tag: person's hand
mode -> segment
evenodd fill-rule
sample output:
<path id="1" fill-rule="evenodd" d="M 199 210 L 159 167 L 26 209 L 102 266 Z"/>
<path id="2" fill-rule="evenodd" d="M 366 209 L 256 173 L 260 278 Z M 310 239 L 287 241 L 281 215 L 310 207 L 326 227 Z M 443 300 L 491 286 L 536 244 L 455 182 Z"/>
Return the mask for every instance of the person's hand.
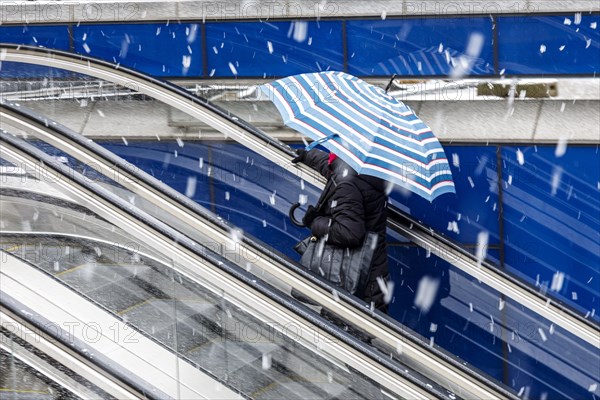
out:
<path id="1" fill-rule="evenodd" d="M 290 161 L 295 164 L 296 163 L 304 161 L 307 152 L 304 148 L 300 148 L 296 150 L 296 152 L 297 156 Z"/>
<path id="2" fill-rule="evenodd" d="M 317 210 L 314 206 L 310 205 L 309 205 L 305 214 L 302 220 L 303 225 L 310 228 L 311 225 L 314 220 L 318 215 L 318 211 Z"/>

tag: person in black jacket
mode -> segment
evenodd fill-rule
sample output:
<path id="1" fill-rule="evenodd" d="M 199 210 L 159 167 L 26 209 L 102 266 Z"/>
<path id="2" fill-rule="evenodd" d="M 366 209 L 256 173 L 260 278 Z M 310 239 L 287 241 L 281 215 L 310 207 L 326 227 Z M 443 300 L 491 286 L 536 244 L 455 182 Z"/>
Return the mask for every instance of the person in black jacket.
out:
<path id="1" fill-rule="evenodd" d="M 308 151 L 300 148 L 297 152 L 298 156 L 291 161 L 295 163 L 302 162 L 316 170 L 327 179 L 335 179 L 337 184 L 329 200 L 317 211 L 310 205 L 302 221 L 305 226 L 310 227 L 313 236 L 320 238 L 326 236 L 329 244 L 345 248 L 361 245 L 367 232 L 375 232 L 379 235 L 367 281 L 367 286 L 364 291 L 363 300 L 382 312 L 387 312 L 387 306 L 381 286 L 386 284 L 389 279 L 386 246 L 387 196 L 385 192 L 385 181 L 379 178 L 367 175 L 359 175 L 346 163 L 334 155 L 315 149 Z"/>

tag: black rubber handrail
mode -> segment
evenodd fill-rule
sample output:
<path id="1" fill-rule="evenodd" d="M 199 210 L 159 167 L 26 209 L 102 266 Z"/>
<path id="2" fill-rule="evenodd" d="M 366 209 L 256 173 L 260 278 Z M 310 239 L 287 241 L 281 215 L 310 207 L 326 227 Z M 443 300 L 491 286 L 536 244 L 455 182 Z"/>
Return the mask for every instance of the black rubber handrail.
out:
<path id="1" fill-rule="evenodd" d="M 138 221 L 166 237 L 238 281 L 243 285 L 251 288 L 275 303 L 291 311 L 296 315 L 314 325 L 338 340 L 415 385 L 437 397 L 447 397 L 447 392 L 435 384 L 414 371 L 409 371 L 408 367 L 401 364 L 346 332 L 325 319 L 304 304 L 280 292 L 237 265 L 208 249 L 162 222 L 135 207 L 98 184 L 92 183 L 80 174 L 74 171 L 23 140 L 4 132 L 0 132 L 0 143 L 5 143 L 21 152 L 42 162 L 46 167 L 50 168 L 62 176 L 66 176 L 80 186 L 108 202 L 115 208 L 133 217 Z"/>

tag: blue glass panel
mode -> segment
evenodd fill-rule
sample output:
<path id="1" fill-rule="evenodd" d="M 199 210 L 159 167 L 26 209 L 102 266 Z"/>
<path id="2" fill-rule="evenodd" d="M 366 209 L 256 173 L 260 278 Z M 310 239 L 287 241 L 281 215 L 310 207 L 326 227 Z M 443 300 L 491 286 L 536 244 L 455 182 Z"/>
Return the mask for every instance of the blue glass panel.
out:
<path id="1" fill-rule="evenodd" d="M 347 21 L 348 65 L 348 72 L 355 75 L 382 75 L 389 76 L 395 73 L 402 76 L 435 75 L 488 75 L 493 74 L 492 24 L 490 18 L 485 17 L 477 18 L 431 18 Z"/>
<path id="2" fill-rule="evenodd" d="M 569 146 L 560 158 L 554 153 L 563 149 L 552 146 L 537 147 L 504 147 L 502 153 L 505 165 L 503 169 L 504 189 L 503 200 L 504 204 L 505 250 L 507 268 L 545 290 L 577 308 L 584 314 L 588 313 L 598 319 L 600 288 L 600 160 L 597 146 L 583 147 Z M 519 150 L 523 155 L 517 156 Z"/>
<path id="3" fill-rule="evenodd" d="M 299 240 L 311 234 L 308 229 L 299 228 L 289 223 L 288 212 L 291 204 L 297 202 L 301 193 L 307 196 L 309 204 L 315 204 L 320 192 L 306 184 L 303 191 L 299 180 L 296 176 L 277 166 L 265 158 L 238 144 L 226 143 L 216 143 L 211 145 L 213 168 L 224 171 L 226 179 L 214 179 L 214 204 L 219 215 L 239 228 L 244 232 L 262 241 L 269 247 L 284 254 L 293 259 L 298 260 L 300 256 L 292 249 Z M 299 217 L 305 210 L 305 206 L 296 212 Z"/>
<path id="4" fill-rule="evenodd" d="M 343 69 L 342 30 L 340 21 L 324 21 L 266 22 L 206 23 L 208 68 L 209 76 L 243 76 L 272 77 L 292 75 L 301 73 Z"/>
<path id="5" fill-rule="evenodd" d="M 126 145 L 122 142 L 109 141 L 97 143 L 101 145 L 157 179 L 164 182 L 179 192 L 187 194 L 201 205 L 210 209 L 210 198 L 209 181 L 206 175 L 207 166 L 200 167 L 200 159 L 207 159 L 207 148 L 201 144 L 187 143 L 183 147 L 179 147 L 177 143 L 172 141 L 151 142 L 139 141 L 132 142 Z"/>
<path id="6" fill-rule="evenodd" d="M 571 14 L 562 16 L 540 16 L 498 17 L 498 33 L 499 69 L 505 69 L 507 74 L 591 74 L 600 72 L 600 15 L 575 15 Z"/>
<path id="7" fill-rule="evenodd" d="M 7 43 L 21 44 L 44 47 L 62 50 L 69 50 L 69 33 L 67 25 L 46 25 L 44 26 L 4 26 L 0 27 L 0 42 Z"/>
<path id="8" fill-rule="evenodd" d="M 116 24 L 84 25 L 74 26 L 74 49 L 78 53 L 120 64 L 154 76 L 200 76 L 202 68 L 202 59 L 201 30 L 199 24 L 161 23 L 159 24 Z"/>
<path id="9" fill-rule="evenodd" d="M 499 293 L 483 285 L 434 255 L 419 247 L 399 245 L 388 247 L 390 272 L 394 283 L 394 293 L 389 308 L 389 314 L 407 327 L 499 380 L 503 379 L 502 341 L 496 331 L 497 324 L 490 331 L 490 325 L 494 319 L 499 320 L 498 315 Z M 498 253 L 494 249 L 490 253 Z"/>
<path id="10" fill-rule="evenodd" d="M 503 323 L 508 345 L 506 353 L 508 383 L 525 399 L 573 399 L 596 398 L 600 393 L 600 382 L 598 372 L 600 368 L 600 354 L 593 346 L 574 337 L 563 329 L 538 316 L 509 299 L 505 302 Z"/>
<path id="11" fill-rule="evenodd" d="M 23 44 L 57 49 L 60 50 L 69 50 L 69 33 L 67 25 L 49 25 L 45 26 L 24 26 L 12 27 L 0 26 L 0 42 L 6 43 Z M 3 78 L 43 78 L 62 77 L 69 76 L 69 72 L 52 68 L 19 63 L 7 62 L 3 61 L 0 65 L 0 71 Z"/>
<path id="12" fill-rule="evenodd" d="M 445 194 L 437 198 L 431 203 L 417 195 L 395 190 L 390 195 L 391 203 L 407 211 L 414 217 L 437 230 L 462 243 L 469 244 L 477 243 L 478 234 L 482 231 L 489 231 L 489 244 L 495 244 L 499 242 L 499 210 L 497 189 L 496 146 L 457 146 L 445 145 L 445 151 L 450 163 L 454 181 L 456 186 L 456 194 Z"/>

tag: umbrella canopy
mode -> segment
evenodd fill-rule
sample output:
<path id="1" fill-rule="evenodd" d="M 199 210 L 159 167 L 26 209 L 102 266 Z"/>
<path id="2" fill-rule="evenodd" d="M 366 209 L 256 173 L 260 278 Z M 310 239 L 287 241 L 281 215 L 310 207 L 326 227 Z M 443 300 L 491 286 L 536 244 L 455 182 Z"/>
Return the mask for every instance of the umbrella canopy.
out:
<path id="1" fill-rule="evenodd" d="M 369 84 L 349 74 L 331 71 L 327 72 L 303 74 L 285 78 L 260 86 L 261 91 L 269 97 L 283 117 L 285 124 L 314 140 L 339 156 L 360 174 L 366 174 L 376 176 L 405 188 L 431 201 L 442 193 L 455 193 L 450 168 L 442 146 L 429 128 L 402 102 L 387 94 L 383 89 Z"/>

